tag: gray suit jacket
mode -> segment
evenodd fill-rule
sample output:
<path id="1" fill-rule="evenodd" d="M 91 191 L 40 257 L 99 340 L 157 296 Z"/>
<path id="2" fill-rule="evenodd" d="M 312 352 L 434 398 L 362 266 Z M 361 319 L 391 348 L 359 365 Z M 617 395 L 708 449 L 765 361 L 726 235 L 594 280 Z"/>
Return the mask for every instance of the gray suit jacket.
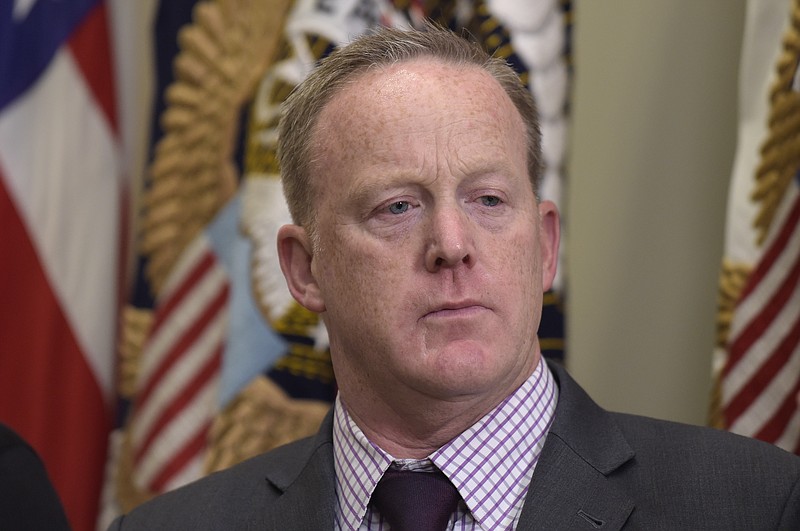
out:
<path id="1" fill-rule="evenodd" d="M 592 401 L 562 367 L 550 364 L 561 388 L 555 418 L 533 477 L 517 530 L 599 529 L 696 530 L 800 530 L 800 459 L 770 445 L 719 431 L 605 411 Z M 335 488 L 332 443 L 332 417 L 330 413 L 317 435 L 269 452 L 148 502 L 113 523 L 110 529 L 130 531 L 144 529 L 230 530 L 237 529 L 301 531 L 333 529 L 335 506 Z"/>
<path id="2" fill-rule="evenodd" d="M 69 531 L 70 527 L 59 497 L 50 480 L 42 460 L 30 445 L 18 434 L 9 427 L 0 422 L 0 529 L 5 529 L 18 531 L 33 530 Z"/>

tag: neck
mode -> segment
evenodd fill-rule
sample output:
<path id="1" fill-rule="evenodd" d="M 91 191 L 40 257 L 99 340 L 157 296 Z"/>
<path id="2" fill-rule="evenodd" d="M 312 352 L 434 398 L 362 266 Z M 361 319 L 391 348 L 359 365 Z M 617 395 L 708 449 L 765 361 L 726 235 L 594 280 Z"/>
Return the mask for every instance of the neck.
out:
<path id="1" fill-rule="evenodd" d="M 387 401 L 382 394 L 375 393 L 368 397 L 360 396 L 354 401 L 344 390 L 340 390 L 340 397 L 350 416 L 369 440 L 397 459 L 419 459 L 427 457 L 469 428 L 509 396 L 532 374 L 536 367 L 535 362 L 529 369 L 520 373 L 511 386 L 505 387 L 494 394 L 453 398 L 447 400 L 426 396 L 422 393 L 409 392 L 392 402 Z"/>
<path id="2" fill-rule="evenodd" d="M 425 458 L 467 429 L 491 409 L 448 413 L 442 407 L 437 411 L 427 410 L 425 415 L 414 418 L 406 412 L 401 415 L 391 414 L 385 415 L 379 420 L 368 415 L 362 415 L 358 408 L 352 408 L 343 400 L 349 415 L 370 441 L 375 444 L 395 458 L 402 459 L 408 458 L 417 459 Z"/>

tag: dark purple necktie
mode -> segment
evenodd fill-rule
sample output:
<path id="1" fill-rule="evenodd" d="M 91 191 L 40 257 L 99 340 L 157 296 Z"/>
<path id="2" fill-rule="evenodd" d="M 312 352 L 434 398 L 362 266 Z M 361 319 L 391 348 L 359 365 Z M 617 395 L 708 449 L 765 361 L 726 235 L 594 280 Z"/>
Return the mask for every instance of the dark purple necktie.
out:
<path id="1" fill-rule="evenodd" d="M 441 471 L 429 472 L 419 472 L 394 470 L 390 468 L 386 471 L 374 490 L 370 501 L 386 521 L 390 524 L 392 531 L 443 531 L 458 504 L 460 497 L 457 490 Z"/>

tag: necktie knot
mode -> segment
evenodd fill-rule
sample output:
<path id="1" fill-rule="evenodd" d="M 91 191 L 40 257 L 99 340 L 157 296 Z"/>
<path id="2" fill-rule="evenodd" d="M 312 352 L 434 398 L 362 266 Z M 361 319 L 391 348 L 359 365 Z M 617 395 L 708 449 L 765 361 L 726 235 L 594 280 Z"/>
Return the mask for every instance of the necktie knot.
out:
<path id="1" fill-rule="evenodd" d="M 460 499 L 457 489 L 441 471 L 429 472 L 394 470 L 390 468 L 386 471 L 373 492 L 370 503 L 378 510 L 385 521 L 389 523 L 393 531 L 440 531 L 444 530 Z"/>

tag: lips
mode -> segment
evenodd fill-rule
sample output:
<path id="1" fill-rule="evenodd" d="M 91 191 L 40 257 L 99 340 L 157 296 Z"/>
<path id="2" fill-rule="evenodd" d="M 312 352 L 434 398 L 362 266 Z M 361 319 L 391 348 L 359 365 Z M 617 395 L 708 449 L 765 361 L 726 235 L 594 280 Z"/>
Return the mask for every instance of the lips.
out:
<path id="1" fill-rule="evenodd" d="M 423 316 L 425 318 L 468 317 L 479 314 L 488 309 L 487 307 L 476 301 L 469 300 L 460 302 L 446 303 L 436 306 Z"/>

